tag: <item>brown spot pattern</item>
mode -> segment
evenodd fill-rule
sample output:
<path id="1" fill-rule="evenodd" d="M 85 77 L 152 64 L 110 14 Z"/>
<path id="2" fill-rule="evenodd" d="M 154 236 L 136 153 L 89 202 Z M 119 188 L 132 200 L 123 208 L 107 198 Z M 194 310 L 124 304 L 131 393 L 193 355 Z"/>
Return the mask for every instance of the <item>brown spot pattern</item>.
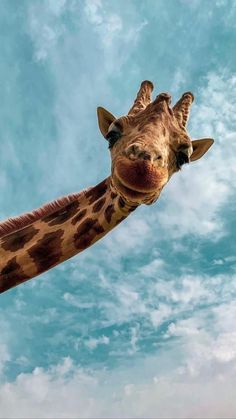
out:
<path id="1" fill-rule="evenodd" d="M 104 198 L 102 198 L 96 202 L 93 206 L 92 208 L 92 212 L 96 213 L 97 212 L 102 208 L 105 203 L 106 199 Z"/>
<path id="2" fill-rule="evenodd" d="M 115 212 L 115 209 L 113 204 L 112 204 L 108 206 L 105 210 L 104 214 L 105 218 L 109 224 L 111 221 L 112 216 Z"/>
<path id="3" fill-rule="evenodd" d="M 99 184 L 91 189 L 87 192 L 86 191 L 85 197 L 89 199 L 89 204 L 91 204 L 98 200 L 100 198 L 105 194 L 107 190 L 107 186 L 106 179 Z"/>
<path id="4" fill-rule="evenodd" d="M 68 205 L 61 209 L 43 218 L 42 221 L 46 222 L 49 226 L 53 226 L 62 224 L 68 220 L 75 215 L 79 207 L 79 201 L 75 201 L 68 204 Z"/>
<path id="5" fill-rule="evenodd" d="M 36 235 L 39 230 L 32 226 L 27 227 L 10 234 L 6 236 L 1 239 L 1 245 L 4 250 L 14 252 L 24 247 L 26 243 L 27 243 Z"/>
<path id="6" fill-rule="evenodd" d="M 73 225 L 74 225 L 80 221 L 85 215 L 87 211 L 85 208 L 84 210 L 82 210 L 73 218 L 71 222 L 72 224 Z"/>
<path id="7" fill-rule="evenodd" d="M 123 198 L 120 196 L 119 199 L 118 204 L 120 208 L 123 208 L 125 206 L 125 202 Z"/>
<path id="8" fill-rule="evenodd" d="M 105 231 L 102 225 L 99 224 L 98 220 L 89 218 L 90 219 L 87 219 L 78 227 L 77 232 L 74 236 L 74 240 L 75 246 L 78 249 L 82 250 L 88 247 L 92 242 L 95 237 Z"/>
<path id="9" fill-rule="evenodd" d="M 33 260 L 37 268 L 38 274 L 56 265 L 59 261 L 62 255 L 62 251 L 61 247 L 63 232 L 62 228 L 58 230 L 50 233 L 45 234 L 45 236 L 38 241 L 32 248 L 28 250 L 29 255 Z"/>
<path id="10" fill-rule="evenodd" d="M 29 279 L 31 279 L 26 275 L 25 275 L 22 269 L 18 263 L 16 261 L 16 256 L 9 261 L 0 273 L 0 293 L 2 293 L 15 286 Z"/>

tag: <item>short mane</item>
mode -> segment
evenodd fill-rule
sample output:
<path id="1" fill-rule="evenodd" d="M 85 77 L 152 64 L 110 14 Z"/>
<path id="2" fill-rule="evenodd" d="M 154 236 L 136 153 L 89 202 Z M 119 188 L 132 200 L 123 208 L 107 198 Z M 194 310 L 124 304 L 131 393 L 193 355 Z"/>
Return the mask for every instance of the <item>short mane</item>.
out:
<path id="1" fill-rule="evenodd" d="M 46 204 L 37 209 L 33 210 L 32 212 L 26 213 L 16 217 L 10 218 L 0 223 L 0 238 L 7 235 L 12 233 L 27 226 L 36 221 L 37 221 L 43 217 L 49 215 L 58 210 L 61 209 L 73 201 L 77 199 L 83 195 L 86 191 L 80 191 L 82 192 L 72 194 L 65 196 L 53 201 Z"/>

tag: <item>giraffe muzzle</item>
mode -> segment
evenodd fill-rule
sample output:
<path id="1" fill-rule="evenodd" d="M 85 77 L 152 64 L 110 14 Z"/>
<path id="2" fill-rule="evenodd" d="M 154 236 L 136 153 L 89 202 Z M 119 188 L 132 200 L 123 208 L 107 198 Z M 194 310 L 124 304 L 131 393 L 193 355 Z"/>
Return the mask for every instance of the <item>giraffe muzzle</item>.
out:
<path id="1" fill-rule="evenodd" d="M 152 193 L 158 190 L 163 187 L 168 180 L 168 174 L 167 169 L 162 167 L 156 168 L 151 162 L 147 160 L 139 159 L 133 161 L 123 158 L 116 161 L 114 172 L 115 176 L 125 187 L 137 192 L 148 194 Z"/>

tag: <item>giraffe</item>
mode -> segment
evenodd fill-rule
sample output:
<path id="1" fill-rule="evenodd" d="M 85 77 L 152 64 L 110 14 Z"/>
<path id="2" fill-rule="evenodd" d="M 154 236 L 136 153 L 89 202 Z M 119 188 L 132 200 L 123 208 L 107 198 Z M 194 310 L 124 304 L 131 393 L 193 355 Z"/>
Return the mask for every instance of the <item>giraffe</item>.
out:
<path id="1" fill-rule="evenodd" d="M 135 100 L 127 115 L 116 118 L 103 107 L 97 107 L 98 123 L 101 132 L 107 141 L 111 157 L 111 174 L 97 185 L 81 192 L 69 195 L 49 203 L 31 212 L 7 220 L 0 223 L 0 293 L 4 292 L 52 268 L 87 248 L 100 239 L 134 211 L 141 204 L 149 205 L 154 203 L 159 197 L 162 190 L 173 174 L 179 171 L 183 165 L 201 158 L 208 150 L 214 141 L 209 138 L 191 140 L 186 128 L 191 106 L 195 96 L 190 92 L 184 93 L 177 103 L 171 108 L 171 96 L 167 93 L 160 93 L 152 102 L 153 83 L 145 79 L 141 84 Z"/>

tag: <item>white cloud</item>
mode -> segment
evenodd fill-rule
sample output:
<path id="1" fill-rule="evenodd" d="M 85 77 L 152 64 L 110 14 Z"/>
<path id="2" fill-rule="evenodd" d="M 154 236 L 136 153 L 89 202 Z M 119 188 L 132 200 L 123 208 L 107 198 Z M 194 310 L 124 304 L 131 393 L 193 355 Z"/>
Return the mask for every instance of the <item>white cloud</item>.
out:
<path id="1" fill-rule="evenodd" d="M 85 5 L 85 12 L 87 16 L 90 23 L 95 25 L 95 29 L 98 33 L 102 42 L 106 46 L 111 46 L 115 39 L 114 39 L 123 29 L 124 31 L 122 20 L 120 16 L 113 13 L 107 14 L 105 10 L 104 6 L 101 0 L 86 0 Z"/>
<path id="2" fill-rule="evenodd" d="M 70 304 L 71 305 L 76 307 L 80 309 L 88 309 L 94 307 L 95 303 L 93 302 L 85 302 L 81 301 L 81 299 L 82 297 L 79 298 L 75 296 L 68 292 L 63 295 L 64 300 Z"/>
<path id="3" fill-rule="evenodd" d="M 197 351 L 200 370 L 196 373 L 190 363 L 193 352 L 185 354 L 186 358 L 184 362 L 180 362 L 178 368 L 166 367 L 166 350 L 159 352 L 158 356 L 147 359 L 140 359 L 125 368 L 118 367 L 112 370 L 85 370 L 73 364 L 70 358 L 63 359 L 61 363 L 46 370 L 37 367 L 31 373 L 19 375 L 15 381 L 0 385 L 0 401 L 1 407 L 0 418 L 35 418 L 39 417 L 46 418 L 67 418 L 124 417 L 161 417 L 166 418 L 171 417 L 180 418 L 185 417 L 192 418 L 196 417 L 233 418 L 236 412 L 236 403 L 234 395 L 236 382 L 235 378 L 236 366 L 235 360 L 231 357 L 227 361 L 229 366 L 225 365 L 222 371 L 222 357 L 213 353 L 210 367 L 206 352 L 210 353 L 207 344 L 212 343 L 206 340 L 206 347 L 193 346 L 189 349 Z M 177 347 L 173 355 L 176 360 L 179 356 L 179 348 Z M 194 337 L 190 336 L 189 341 Z M 195 369 L 197 364 L 195 359 Z"/>
<path id="4" fill-rule="evenodd" d="M 231 256 L 227 256 L 223 258 L 218 259 L 214 259 L 213 262 L 214 265 L 222 265 L 230 263 L 232 263 L 236 262 L 236 256 L 230 255 Z"/>
<path id="5" fill-rule="evenodd" d="M 223 362 L 228 362 L 233 360 L 236 359 L 236 332 L 227 332 L 229 333 L 224 333 L 219 336 L 216 340 L 212 349 L 212 352 L 218 361 Z"/>
<path id="6" fill-rule="evenodd" d="M 110 341 L 109 337 L 103 335 L 98 338 L 90 338 L 86 340 L 84 340 L 84 345 L 90 349 L 91 350 L 92 350 L 96 349 L 98 345 L 108 345 Z"/>
<path id="7" fill-rule="evenodd" d="M 179 90 L 184 88 L 184 83 L 186 79 L 184 73 L 183 69 L 177 68 L 174 73 L 173 76 L 172 82 L 169 91 L 170 89 L 170 92 L 174 91 L 175 92 L 179 92 Z"/>
<path id="8" fill-rule="evenodd" d="M 127 254 L 130 251 L 134 252 L 142 248 L 143 244 L 149 237 L 152 233 L 151 227 L 148 222 L 148 220 L 143 219 L 143 217 L 137 213 L 135 214 L 131 214 L 125 223 L 120 224 L 115 230 L 108 235 L 104 241 L 104 245 L 107 250 L 112 248 L 112 255 L 113 259 L 120 257 Z"/>
<path id="9" fill-rule="evenodd" d="M 142 244 L 138 243 L 139 252 L 136 248 L 132 249 L 123 245 L 122 241 L 117 245 L 110 235 L 109 241 L 100 247 L 98 253 L 94 255 L 93 250 L 84 254 L 77 264 L 73 262 L 73 283 L 77 282 L 79 286 L 81 280 L 87 282 L 88 290 L 93 289 L 94 295 L 99 294 L 99 301 L 92 299 L 89 291 L 84 297 L 79 291 L 77 296 L 67 293 L 63 296 L 67 303 L 84 310 L 90 309 L 96 305 L 100 312 L 99 319 L 92 320 L 105 327 L 126 324 L 133 321 L 140 322 L 144 328 L 148 327 L 151 335 L 151 326 L 157 328 L 164 322 L 173 322 L 175 318 L 183 315 L 191 318 L 193 310 L 198 310 L 199 306 L 208 307 L 210 313 L 213 305 L 232 300 L 236 291 L 235 274 L 201 275 L 190 269 L 180 268 L 180 274 L 174 272 L 167 258 L 163 262 L 158 253 L 154 251 L 148 258 L 150 263 L 146 263 L 146 258 L 142 253 Z M 127 264 L 134 256 L 139 266 L 130 268 Z M 142 327 L 139 334 L 142 340 L 144 331 Z M 80 271 L 86 269 L 86 275 L 81 276 Z M 108 254 L 110 264 L 107 265 Z"/>
<path id="10" fill-rule="evenodd" d="M 115 285 L 113 284 L 108 285 L 109 294 L 113 297 L 110 300 L 108 299 L 99 302 L 100 307 L 104 314 L 104 325 L 108 326 L 112 324 L 116 324 L 118 325 L 130 321 L 137 319 L 137 317 L 147 315 L 148 311 L 149 311 L 147 307 L 146 302 L 135 288 L 135 287 L 130 284 L 126 284 L 123 282 Z"/>
<path id="11" fill-rule="evenodd" d="M 149 263 L 150 264 L 145 265 L 140 268 L 140 274 L 146 276 L 150 277 L 151 276 L 156 276 L 158 272 L 159 274 L 162 267 L 163 268 L 165 264 L 164 260 L 163 260 L 159 258 L 157 259 L 158 258 L 154 259 Z"/>
<path id="12" fill-rule="evenodd" d="M 187 309 L 185 308 L 193 306 L 203 302 L 208 303 L 213 302 L 217 298 L 216 293 L 211 284 L 212 278 L 207 276 L 203 277 L 196 275 L 183 274 L 179 277 L 159 278 L 157 273 L 156 281 L 151 290 L 150 291 L 154 302 L 154 298 L 164 299 L 170 306 L 174 305 L 176 310 Z M 217 277 L 216 282 L 221 284 L 221 277 Z"/>
<path id="13" fill-rule="evenodd" d="M 65 27 L 61 21 L 60 18 L 64 11 L 66 3 L 68 4 L 66 0 L 49 0 L 51 1 L 34 2 L 34 4 L 29 7 L 28 13 L 29 29 L 29 33 L 31 37 L 34 42 L 35 50 L 35 58 L 37 61 L 41 61 L 45 60 L 55 47 L 60 39 L 63 35 L 65 31 Z"/>
<path id="14" fill-rule="evenodd" d="M 222 259 L 214 259 L 213 262 L 214 265 L 223 265 L 224 264 L 224 260 Z"/>
<path id="15" fill-rule="evenodd" d="M 119 339 L 123 330 L 115 330 L 111 338 L 104 333 L 95 337 L 91 336 L 79 340 L 78 344 L 91 352 L 97 348 L 112 345 L 108 357 L 129 356 L 130 362 L 122 366 L 122 362 L 110 369 L 96 367 L 86 370 L 77 365 L 67 356 L 58 364 L 45 369 L 37 367 L 30 372 L 20 374 L 10 382 L 4 382 L 4 370 L 10 359 L 6 345 L 0 352 L 2 376 L 0 387 L 0 418 L 24 418 L 109 417 L 177 417 L 214 417 L 219 418 L 234 417 L 236 413 L 236 404 L 234 393 L 236 382 L 236 329 L 235 324 L 236 304 L 231 300 L 235 293 L 236 287 L 235 276 L 223 275 L 201 277 L 186 275 L 172 279 L 157 279 L 148 283 L 146 277 L 141 278 L 137 275 L 131 278 L 125 278 L 121 284 L 111 284 L 105 279 L 101 287 L 106 287 L 111 296 L 110 300 L 100 298 L 99 303 L 107 320 L 107 324 L 134 321 L 126 333 L 126 345 L 118 349 L 114 345 L 114 340 Z M 145 356 L 143 348 L 146 343 L 150 350 L 150 343 L 145 341 L 144 336 L 148 338 L 165 321 L 170 322 L 160 343 L 161 335 L 157 335 L 157 354 Z M 65 301 L 77 307 L 78 302 L 76 296 L 66 292 L 63 297 Z M 146 297 L 138 292 L 143 282 L 146 288 Z M 27 357 L 16 361 L 29 368 Z M 148 320 L 151 330 L 146 328 Z"/>
<path id="16" fill-rule="evenodd" d="M 194 303 L 206 298 L 208 301 L 211 295 L 210 291 L 205 288 L 204 284 L 204 280 L 197 277 L 185 276 L 181 280 L 181 287 L 179 287 L 179 283 L 176 287 L 173 283 L 172 291 L 170 291 L 169 295 L 172 302 L 180 302 L 184 304 Z"/>
<path id="17" fill-rule="evenodd" d="M 171 307 L 165 304 L 160 304 L 158 308 L 159 309 L 154 310 L 150 312 L 150 319 L 153 326 L 156 327 L 160 326 L 163 322 L 164 321 L 171 315 L 172 311 Z"/>
<path id="18" fill-rule="evenodd" d="M 173 336 L 190 336 L 198 334 L 199 332 L 200 325 L 199 324 L 199 319 L 197 319 L 193 317 L 194 318 L 190 318 L 178 321 L 177 323 L 172 322 L 168 327 L 167 331 L 165 335 L 166 338 Z"/>
<path id="19" fill-rule="evenodd" d="M 139 340 L 139 336 L 140 326 L 138 323 L 136 326 L 131 328 L 131 340 L 130 338 L 131 349 L 129 350 L 129 354 L 134 354 L 138 349 L 137 345 Z"/>
<path id="20" fill-rule="evenodd" d="M 99 38 L 103 46 L 109 50 L 109 57 L 112 62 L 107 68 L 111 68 L 115 65 L 119 67 L 121 63 L 123 52 L 122 54 L 121 48 L 126 50 L 132 45 L 133 47 L 138 40 L 141 31 L 148 23 L 145 19 L 135 24 L 131 24 L 127 25 L 126 23 L 118 13 L 119 12 L 107 11 L 105 2 L 101 0 L 86 0 L 84 10 L 89 21 L 93 26 L 94 30 L 98 33 Z M 119 50 L 121 54 L 118 61 L 113 61 L 117 56 L 117 50 Z M 122 39 L 122 47 L 120 42 Z M 108 63 L 104 63 L 106 67 Z M 114 7 L 113 10 L 117 10 Z"/>
<path id="21" fill-rule="evenodd" d="M 236 256 L 232 255 L 228 255 L 230 256 L 226 256 L 224 259 L 225 262 L 227 263 L 231 263 L 236 262 Z"/>

